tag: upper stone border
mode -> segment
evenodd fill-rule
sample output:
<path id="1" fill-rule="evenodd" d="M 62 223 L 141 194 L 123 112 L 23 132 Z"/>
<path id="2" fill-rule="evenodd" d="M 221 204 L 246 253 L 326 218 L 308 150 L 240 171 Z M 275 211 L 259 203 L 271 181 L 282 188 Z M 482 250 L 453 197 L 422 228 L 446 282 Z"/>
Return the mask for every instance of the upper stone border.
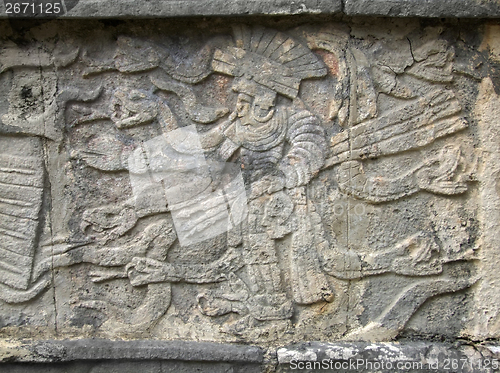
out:
<path id="1" fill-rule="evenodd" d="M 500 1 L 496 0 L 344 0 L 344 14 L 351 15 L 390 16 L 399 17 L 450 17 L 473 18 L 495 18 L 500 16 Z"/>
<path id="2" fill-rule="evenodd" d="M 43 3 L 56 3 L 61 4 L 60 14 L 38 14 L 35 18 L 63 18 L 82 19 L 91 18 L 95 19 L 106 18 L 155 18 L 201 16 L 228 16 L 273 15 L 322 14 L 331 14 L 355 16 L 430 17 L 493 18 L 500 18 L 500 1 L 496 0 L 302 0 L 298 1 L 280 0 L 234 0 L 230 1 L 218 0 L 151 0 L 145 1 L 125 0 L 42 0 Z M 23 3 L 23 0 L 2 0 L 0 4 L 0 18 L 18 17 L 23 18 L 34 18 L 32 14 L 13 13 L 7 14 L 6 4 Z"/>
<path id="3" fill-rule="evenodd" d="M 235 16 L 258 15 L 285 15 L 308 14 L 339 14 L 342 10 L 342 0 L 303 0 L 299 1 L 279 0 L 234 0 L 230 1 L 220 0 L 151 0 L 147 1 L 127 0 L 41 0 L 47 3 L 61 2 L 72 3 L 69 11 L 57 16 L 57 18 L 73 18 L 77 19 L 94 18 L 154 18 L 200 16 Z M 14 15 L 6 14 L 6 4 L 18 2 L 22 4 L 23 0 L 2 0 L 0 4 L 0 17 L 6 18 Z M 45 15 L 46 19 L 51 16 Z M 34 18 L 29 16 L 25 18 Z M 38 16 L 35 18 L 44 18 Z"/>

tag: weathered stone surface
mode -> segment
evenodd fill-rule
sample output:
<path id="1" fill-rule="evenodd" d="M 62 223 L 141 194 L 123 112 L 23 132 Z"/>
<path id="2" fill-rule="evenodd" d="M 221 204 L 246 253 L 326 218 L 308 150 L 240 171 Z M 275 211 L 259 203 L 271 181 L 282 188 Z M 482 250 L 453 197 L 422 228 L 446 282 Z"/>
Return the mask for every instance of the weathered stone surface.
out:
<path id="1" fill-rule="evenodd" d="M 500 27 L 483 21 L 458 26 L 453 22 L 407 19 L 352 19 L 342 24 L 320 18 L 297 20 L 196 19 L 171 21 L 45 21 L 35 24 L 12 20 L 0 23 L 0 360 L 10 363 L 132 359 L 147 371 L 189 370 L 202 361 L 215 369 L 265 369 L 296 353 L 295 346 L 281 351 L 276 347 L 308 341 L 341 342 L 338 349 L 359 348 L 362 354 L 383 349 L 377 342 L 438 339 L 481 341 L 498 339 L 500 331 L 498 263 L 500 149 L 498 145 Z M 454 357 L 480 348 L 442 345 Z M 412 358 L 435 345 L 427 343 L 402 351 Z M 107 362 L 88 362 L 74 369 L 105 370 Z M 309 345 L 322 357 L 330 345 Z"/>
<path id="2" fill-rule="evenodd" d="M 401 17 L 415 16 L 420 17 L 458 17 L 473 18 L 477 17 L 484 18 L 497 18 L 500 14 L 500 5 L 497 1 L 485 0 L 448 0 L 444 1 L 422 0 L 344 0 L 344 12 L 349 15 L 371 15 Z"/>
<path id="3" fill-rule="evenodd" d="M 15 4 L 15 1 L 5 0 L 0 3 L 0 18 L 12 17 L 31 18 L 70 18 L 74 19 L 127 18 L 155 18 L 193 16 L 238 16 L 259 15 L 274 16 L 318 14 L 383 16 L 402 17 L 452 17 L 475 18 L 496 18 L 500 16 L 500 6 L 496 0 L 342 0 L 307 0 L 295 1 L 273 0 L 234 0 L 230 2 L 219 0 L 149 0 L 145 2 L 139 2 L 131 0 L 109 0 L 105 1 L 97 0 L 63 0 L 53 3 L 61 4 L 55 8 L 46 6 L 40 11 L 21 6 L 20 10 L 14 10 L 13 6 L 6 4 Z"/>
<path id="4" fill-rule="evenodd" d="M 117 360 L 121 359 L 138 360 L 170 360 L 208 362 L 251 363 L 258 364 L 263 362 L 263 350 L 257 347 L 232 345 L 203 342 L 175 341 L 116 341 L 97 339 L 77 339 L 77 340 L 43 341 L 12 343 L 5 343 L 0 351 L 0 361 L 17 362 L 67 362 L 81 360 Z"/>
<path id="5" fill-rule="evenodd" d="M 48 352 L 52 351 L 50 358 L 46 359 L 44 364 L 23 364 L 15 361 L 15 357 L 7 363 L 1 364 L 2 372 L 12 373 L 17 372 L 143 372 L 147 373 L 166 372 L 233 372 L 242 373 L 275 371 L 280 372 L 322 372 L 389 372 L 400 371 L 423 372 L 437 372 L 450 371 L 462 373 L 497 371 L 499 366 L 500 348 L 495 345 L 474 345 L 463 341 L 454 343 L 404 341 L 399 343 L 347 342 L 328 343 L 310 342 L 283 347 L 277 349 L 271 348 L 266 352 L 267 358 L 262 360 L 262 350 L 249 347 L 219 346 L 220 351 L 214 350 L 213 346 L 193 343 L 189 344 L 156 342 L 116 342 L 91 340 L 87 341 L 50 341 L 31 344 L 25 343 L 22 347 L 32 351 L 42 352 L 43 358 L 49 357 Z M 8 350 L 14 355 L 20 351 L 20 347 L 11 346 Z M 85 347 L 90 347 L 90 351 L 85 351 Z M 96 353 L 97 348 L 103 349 Z"/>
<path id="6" fill-rule="evenodd" d="M 59 2 L 64 4 L 59 11 L 50 9 L 50 13 L 30 13 L 30 9 L 17 12 L 6 3 L 12 3 L 6 0 L 0 3 L 0 18 L 7 17 L 23 17 L 50 18 L 54 17 L 83 19 L 96 18 L 155 18 L 189 16 L 200 16 L 277 15 L 320 14 L 336 14 L 342 11 L 342 0 L 307 0 L 295 1 L 273 0 L 234 0 L 230 2 L 217 0 L 149 0 L 144 2 L 129 0 L 109 0 L 105 1 L 99 0 L 66 0 Z"/>
<path id="7" fill-rule="evenodd" d="M 310 371 L 346 372 L 350 371 L 363 372 L 394 372 L 398 371 L 425 372 L 443 372 L 449 370 L 462 373 L 473 372 L 484 372 L 498 370 L 496 346 L 476 346 L 458 343 L 456 344 L 433 342 L 373 343 L 369 342 L 361 343 L 338 343 L 334 344 L 310 342 L 278 349 L 277 353 L 279 364 L 277 372 Z"/>
<path id="8" fill-rule="evenodd" d="M 9 373 L 66 373 L 70 372 L 79 373 L 134 373 L 138 372 L 149 373 L 190 373 L 194 372 L 203 373 L 225 373 L 229 372 L 240 373 L 259 373 L 263 371 L 261 366 L 257 365 L 245 364 L 184 362 L 176 361 L 115 361 L 114 360 L 102 362 L 80 362 L 49 364 L 20 364 L 10 363 L 2 365 L 2 372 Z"/>

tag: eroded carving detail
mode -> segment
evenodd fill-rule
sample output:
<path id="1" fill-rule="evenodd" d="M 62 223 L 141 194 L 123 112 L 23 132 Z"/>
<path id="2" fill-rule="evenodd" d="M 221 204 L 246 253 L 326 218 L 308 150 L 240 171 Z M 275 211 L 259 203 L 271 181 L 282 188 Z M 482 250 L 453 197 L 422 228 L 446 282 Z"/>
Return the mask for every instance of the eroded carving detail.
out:
<path id="1" fill-rule="evenodd" d="M 340 26 L 303 27 L 285 32 L 259 26 L 237 25 L 228 36 L 214 36 L 197 48 L 140 37 L 118 36 L 112 57 L 99 56 L 88 51 L 46 55 L 36 61 L 20 52 L 10 53 L 0 71 L 13 71 L 9 111 L 2 116 L 1 130 L 14 134 L 28 151 L 24 157 L 8 149 L 0 155 L 0 280 L 4 302 L 26 302 L 51 284 L 50 270 L 94 283 L 88 296 L 79 280 L 70 287 L 71 305 L 62 306 L 69 320 L 84 309 L 99 313 L 94 332 L 112 336 L 142 333 L 187 338 L 186 323 L 196 339 L 232 340 L 307 335 L 316 322 L 319 329 L 324 327 L 323 311 L 337 322 L 334 338 L 387 340 L 396 337 L 417 309 L 432 296 L 466 289 L 478 279 L 473 275 L 474 243 L 461 224 L 451 222 L 457 213 L 443 214 L 436 223 L 427 218 L 429 206 L 420 207 L 397 233 L 385 222 L 399 219 L 389 213 L 414 207 L 413 199 L 441 205 L 454 198 L 454 208 L 465 202 L 475 170 L 469 144 L 457 145 L 454 136 L 467 137 L 464 107 L 452 88 L 454 51 L 434 28 L 417 37 L 369 42 L 353 38 Z M 345 310 L 347 292 L 360 306 L 373 277 L 404 278 L 392 297 L 381 297 L 384 304 L 361 322 L 362 307 Z M 60 66 L 82 77 L 76 88 L 62 86 Z M 50 217 L 59 198 L 67 210 L 66 216 Z M 26 66 L 40 70 L 44 83 L 35 84 L 32 72 L 25 73 Z M 65 180 L 66 192 L 55 186 L 45 193 L 52 180 Z M 454 238 L 432 224 L 449 229 L 462 229 Z M 350 312 L 356 320 L 340 327 Z M 108 286 L 117 286 L 116 293 L 105 293 Z M 33 104 L 39 95 L 44 106 Z M 183 53 L 188 61 L 175 60 Z M 388 232 L 382 239 L 376 230 Z"/>

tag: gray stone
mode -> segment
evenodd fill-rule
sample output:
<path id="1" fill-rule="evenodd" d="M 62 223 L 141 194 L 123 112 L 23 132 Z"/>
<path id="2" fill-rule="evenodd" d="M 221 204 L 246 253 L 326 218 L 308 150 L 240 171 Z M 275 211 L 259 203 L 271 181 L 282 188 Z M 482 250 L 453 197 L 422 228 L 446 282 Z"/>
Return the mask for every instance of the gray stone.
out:
<path id="1" fill-rule="evenodd" d="M 17 345 L 7 345 L 3 350 L 0 359 L 12 362 L 63 362 L 81 360 L 117 360 L 121 359 L 140 360 L 171 360 L 209 362 L 263 363 L 263 351 L 259 347 L 185 341 L 147 341 L 143 340 L 127 341 L 114 341 L 99 339 L 79 339 L 77 340 L 47 341 L 38 341 L 30 343 L 21 343 Z M 28 356 L 25 351 L 30 351 Z"/>
<path id="2" fill-rule="evenodd" d="M 46 337 L 151 338 L 257 343 L 292 342 L 306 338 L 387 341 L 397 337 L 428 298 L 464 291 L 468 307 L 475 310 L 487 303 L 474 303 L 471 286 L 484 276 L 479 259 L 478 212 L 475 195 L 479 154 L 473 141 L 485 142 L 470 115 L 482 123 L 485 112 L 472 112 L 465 89 L 479 90 L 476 77 L 470 78 L 464 66 L 455 63 L 455 53 L 463 53 L 460 41 L 446 40 L 443 27 L 420 29 L 417 23 L 394 21 L 387 25 L 375 20 L 368 23 L 304 25 L 286 32 L 260 25 L 203 23 L 186 31 L 172 30 L 160 21 L 136 22 L 137 34 L 123 34 L 131 27 L 126 23 L 100 28 L 96 24 L 73 23 L 71 34 L 59 20 L 42 24 L 28 50 L 5 38 L 1 61 L 6 107 L 1 117 L 4 134 L 1 138 L 2 250 L 0 313 L 11 336 L 29 336 L 40 327 Z M 417 332 L 430 332 L 424 324 L 415 324 Z M 463 333 L 471 323 L 463 323 L 455 333 Z M 451 303 L 462 304 L 460 292 Z"/>
<path id="3" fill-rule="evenodd" d="M 487 22 L 469 22 L 468 27 L 440 20 L 354 18 L 341 22 L 315 17 L 296 19 L 197 18 L 170 20 L 45 20 L 35 23 L 13 20 L 0 20 L 0 361 L 14 371 L 30 363 L 47 363 L 46 369 L 178 371 L 193 369 L 247 371 L 291 368 L 291 359 L 314 362 L 336 353 L 364 359 L 415 359 L 419 356 L 429 364 L 436 355 L 456 359 L 466 356 L 476 362 L 495 359 L 499 349 L 459 341 L 492 341 L 500 338 L 499 253 L 500 216 L 498 124 L 499 106 L 500 26 Z M 295 345 L 313 339 L 319 343 Z"/>
<path id="4" fill-rule="evenodd" d="M 344 0 L 344 14 L 351 15 L 387 16 L 394 17 L 451 17 L 474 18 L 496 18 L 500 16 L 500 6 L 497 1 L 465 0 L 439 0 L 435 1 L 431 0 Z"/>
<path id="5" fill-rule="evenodd" d="M 67 347 L 76 351 L 65 356 L 63 361 L 47 359 L 44 364 L 2 363 L 2 372 L 14 373 L 21 372 L 119 372 L 123 373 L 141 371 L 148 373 L 185 372 L 223 372 L 250 373 L 274 371 L 281 372 L 301 371 L 316 372 L 324 371 L 331 372 L 389 372 L 400 371 L 423 372 L 438 372 L 453 371 L 458 373 L 483 372 L 495 371 L 500 364 L 500 348 L 495 345 L 476 345 L 464 342 L 447 343 L 423 341 L 402 341 L 397 343 L 349 342 L 328 343 L 308 342 L 268 350 L 266 354 L 268 358 L 264 362 L 260 353 L 253 359 L 247 358 L 254 353 L 246 353 L 246 358 L 235 361 L 239 358 L 234 345 L 218 346 L 228 355 L 192 344 L 184 352 L 193 352 L 192 357 L 187 353 L 178 354 L 164 353 L 158 354 L 157 349 L 162 343 L 146 344 L 142 342 L 137 342 L 137 348 L 133 347 L 134 342 L 127 342 L 130 346 L 123 350 L 123 342 L 87 341 L 95 347 L 91 349 L 92 354 L 100 345 L 104 349 L 89 360 L 90 352 L 82 353 L 81 348 L 75 350 L 73 342 L 62 342 Z M 53 341 L 45 343 L 57 345 L 61 343 Z M 131 354 L 121 358 L 125 350 Z M 167 343 L 166 350 L 171 351 L 171 347 Z M 147 356 L 148 349 L 152 353 Z M 204 350 L 200 356 L 199 350 Z M 86 345 L 83 341 L 81 347 Z"/>
<path id="6" fill-rule="evenodd" d="M 3 343 L 0 349 L 0 366 L 2 372 L 95 372 L 133 372 L 142 371 L 147 373 L 162 372 L 226 372 L 230 370 L 243 373 L 260 372 L 265 365 L 264 360 L 264 350 L 258 347 L 224 344 L 182 341 L 117 341 L 94 339 L 77 339 L 79 340 L 41 341 L 14 343 Z"/>
<path id="7" fill-rule="evenodd" d="M 288 15 L 311 14 L 336 14 L 341 12 L 342 8 L 341 0 L 307 0 L 295 1 L 273 0 L 235 0 L 230 2 L 217 0 L 170 0 L 166 1 L 158 0 L 143 2 L 124 0 L 103 1 L 99 0 L 71 1 L 65 0 L 66 5 L 59 12 L 39 14 L 35 18 L 74 18 L 78 19 L 101 18 L 158 18 L 192 16 L 217 16 L 258 15 Z M 0 2 L 0 18 L 23 16 L 23 11 L 16 15 L 14 11 L 7 13 L 10 8 L 5 5 L 6 2 Z M 28 8 L 24 13 L 25 18 L 35 17 Z M 65 11 L 70 6 L 69 11 Z"/>
<path id="8" fill-rule="evenodd" d="M 260 15 L 279 16 L 324 14 L 358 16 L 427 17 L 496 18 L 500 16 L 500 6 L 493 0 L 439 0 L 435 1 L 425 0 L 312 0 L 293 1 L 273 0 L 253 0 L 249 1 L 237 0 L 229 2 L 220 0 L 171 0 L 167 1 L 155 0 L 140 2 L 129 0 L 115 0 L 111 1 L 89 0 L 85 1 L 73 0 L 64 0 L 64 6 L 53 9 L 45 9 L 42 13 L 23 7 L 19 10 L 14 11 L 7 1 L 0 3 L 0 18 L 40 18 L 98 19 L 113 18 L 125 19 L 134 18 L 156 18 L 198 16 L 237 16 Z"/>
<path id="9" fill-rule="evenodd" d="M 491 352 L 496 346 L 475 346 L 470 344 L 429 342 L 373 343 L 325 343 L 309 342 L 278 349 L 277 354 L 279 363 L 278 372 L 309 371 L 346 372 L 350 371 L 363 372 L 388 372 L 400 371 L 423 372 L 444 372 L 450 370 L 461 373 L 478 372 L 487 372 L 498 369 L 497 354 Z"/>
<path id="10" fill-rule="evenodd" d="M 111 361 L 102 362 L 81 362 L 50 364 L 17 364 L 11 363 L 2 365 L 2 372 L 9 373 L 66 373 L 70 372 L 79 373 L 134 373 L 139 371 L 146 373 L 189 373 L 193 372 L 206 373 L 225 373 L 229 372 L 240 373 L 259 373 L 263 371 L 260 365 L 218 363 L 206 363 L 171 361 Z"/>

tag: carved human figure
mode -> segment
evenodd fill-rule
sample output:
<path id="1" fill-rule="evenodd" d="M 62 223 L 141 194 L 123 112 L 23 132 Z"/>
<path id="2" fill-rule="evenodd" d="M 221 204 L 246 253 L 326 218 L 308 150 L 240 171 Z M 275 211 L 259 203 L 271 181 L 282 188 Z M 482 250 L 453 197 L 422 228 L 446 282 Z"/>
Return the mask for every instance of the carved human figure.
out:
<path id="1" fill-rule="evenodd" d="M 289 319 L 293 311 L 291 298 L 297 304 L 310 304 L 320 301 L 332 301 L 333 295 L 314 248 L 323 238 L 315 232 L 321 220 L 307 194 L 307 185 L 324 164 L 327 148 L 325 133 L 318 118 L 306 109 L 297 97 L 302 79 L 325 76 L 326 69 L 322 61 L 309 49 L 282 33 L 260 27 L 243 27 L 235 28 L 236 46 L 216 50 L 212 63 L 212 71 L 236 77 L 231 88 L 238 93 L 236 107 L 228 119 L 208 132 L 198 134 L 205 154 L 214 153 L 219 162 L 231 161 L 240 165 L 248 192 L 248 216 L 244 222 L 228 232 L 228 253 L 237 253 L 243 263 L 222 266 L 216 263 L 207 265 L 203 274 L 193 275 L 198 268 L 159 262 L 136 257 L 127 268 L 134 284 L 183 281 L 200 283 L 220 281 L 226 277 L 239 284 L 245 304 L 238 308 L 258 320 Z M 288 296 L 274 241 L 291 234 L 292 242 L 290 286 L 293 297 Z M 155 76 L 150 79 L 158 89 L 173 91 L 182 98 L 186 107 L 194 110 L 192 95 L 187 88 L 164 77 Z M 220 299 L 212 301 L 202 295 L 198 298 L 202 311 L 212 315 L 235 311 Z M 101 209 L 105 215 L 107 210 L 98 207 L 99 211 L 90 210 L 83 218 L 93 226 L 104 225 L 97 220 Z M 213 112 L 217 115 L 192 116 L 193 120 L 203 123 L 212 122 L 226 111 L 218 109 Z M 240 269 L 243 264 L 245 281 L 236 280 L 233 272 Z M 140 110 L 135 109 L 134 122 L 128 121 L 131 126 L 142 122 Z M 250 44 L 250 37 L 260 41 Z M 295 100 L 291 104 L 280 101 Z M 206 227 L 206 221 L 197 225 Z M 124 223 L 125 230 L 132 228 Z M 148 105 L 143 111 L 150 112 Z M 99 164 L 90 159 L 91 164 Z M 173 129 L 170 123 L 166 128 Z"/>
<path id="2" fill-rule="evenodd" d="M 448 260 L 432 234 L 416 231 L 388 246 L 375 251 L 368 247 L 357 253 L 349 247 L 341 248 L 331 233 L 327 238 L 322 217 L 309 196 L 309 183 L 319 172 L 333 166 L 335 170 L 324 172 L 325 180 L 342 193 L 369 203 L 387 203 L 424 191 L 444 195 L 463 194 L 467 189 L 467 176 L 462 173 L 460 148 L 448 147 L 412 167 L 396 176 L 366 176 L 363 169 L 364 160 L 420 148 L 467 127 L 459 101 L 450 89 L 422 83 L 420 96 L 410 96 L 378 114 L 375 99 L 358 100 L 356 95 L 377 96 L 369 77 L 370 65 L 361 51 L 346 47 L 350 71 L 338 79 L 348 79 L 351 85 L 347 104 L 350 113 L 339 124 L 345 128 L 327 141 L 323 125 L 298 97 L 301 81 L 310 78 L 322 78 L 327 74 L 323 61 L 309 49 L 283 33 L 260 27 L 234 27 L 234 45 L 215 50 L 210 71 L 233 77 L 232 88 L 237 94 L 234 111 L 226 119 L 207 132 L 180 131 L 172 114 L 164 95 L 154 95 L 159 90 L 175 93 L 179 97 L 190 120 L 200 125 L 213 123 L 227 114 L 226 108 L 210 108 L 201 106 L 188 82 L 168 73 L 172 67 L 158 67 L 159 60 L 153 59 L 154 65 L 131 64 L 134 72 L 147 72 L 153 85 L 149 91 L 121 87 L 114 91 L 109 117 L 121 131 L 158 120 L 163 133 L 157 138 L 127 148 L 115 138 L 102 135 L 79 153 L 89 166 L 105 171 L 128 169 L 132 176 L 155 175 L 140 204 L 135 197 L 120 205 L 91 207 L 82 216 L 82 227 L 94 229 L 103 244 L 93 252 L 89 247 L 79 250 L 87 252 L 74 258 L 105 266 L 120 265 L 119 277 L 128 276 L 133 285 L 182 282 L 201 284 L 220 282 L 220 286 L 198 294 L 199 309 L 207 316 L 218 316 L 233 312 L 246 316 L 230 330 L 234 333 L 247 322 L 291 319 L 296 304 L 306 305 L 333 300 L 334 293 L 330 286 L 331 276 L 342 281 L 390 272 L 402 276 L 419 277 L 414 286 L 401 291 L 401 299 L 408 301 L 407 311 L 398 312 L 391 304 L 377 321 L 389 330 L 391 337 L 400 330 L 419 306 L 430 296 L 462 289 L 473 283 L 474 279 L 435 276 L 445 272 Z M 180 232 L 186 228 L 197 234 L 214 227 L 220 206 L 194 204 L 187 197 L 172 203 L 163 189 L 167 185 L 189 193 L 204 192 L 221 184 L 216 175 L 221 169 L 194 172 L 195 181 L 182 182 L 181 177 L 159 176 L 161 170 L 176 166 L 175 162 L 155 163 L 154 150 L 161 150 L 162 157 L 182 142 L 175 136 L 188 133 L 186 138 L 199 140 L 200 147 L 180 150 L 178 161 L 215 160 L 221 164 L 229 162 L 241 167 L 248 198 L 248 213 L 243 223 L 228 228 L 226 252 L 218 259 L 206 264 L 168 262 L 165 255 L 171 245 L 182 245 Z M 161 256 L 147 256 L 134 245 L 107 247 L 108 243 L 132 230 L 141 218 L 155 214 L 179 211 L 181 205 L 187 226 L 175 226 L 176 234 L 169 236 Z M 289 245 L 287 262 L 281 262 L 277 241 L 283 238 Z M 109 66 L 123 74 L 132 72 L 117 65 L 115 61 Z M 63 257 L 60 262 L 68 265 L 75 262 Z M 371 104 L 369 111 L 360 107 L 363 102 Z M 415 79 L 426 73 L 420 69 Z M 328 44 L 316 40 L 317 46 Z M 146 155 L 133 158 L 129 154 Z M 124 45 L 135 44 L 130 39 Z"/>
<path id="3" fill-rule="evenodd" d="M 317 117 L 303 107 L 297 98 L 299 86 L 302 79 L 325 76 L 326 72 L 323 62 L 308 49 L 284 34 L 262 28 L 237 27 L 235 31 L 237 48 L 229 47 L 224 50 L 216 50 L 212 66 L 214 71 L 236 77 L 231 88 L 238 94 L 235 110 L 230 120 L 201 136 L 204 149 L 216 152 L 222 160 L 230 160 L 240 163 L 248 191 L 248 218 L 230 244 L 235 247 L 239 246 L 245 267 L 244 281 L 236 281 L 246 285 L 246 300 L 249 316 L 260 321 L 291 318 L 293 311 L 292 302 L 287 295 L 275 240 L 292 233 L 290 286 L 293 301 L 298 304 L 309 304 L 332 299 L 333 293 L 323 273 L 315 250 L 316 242 L 313 227 L 316 214 L 312 203 L 307 199 L 307 185 L 323 165 L 327 148 L 324 131 Z M 202 312 L 221 315 L 232 310 L 223 299 L 202 294 L 199 299 Z M 297 101 L 293 104 L 283 104 L 279 96 Z M 250 39 L 261 40 L 251 44 Z"/>
<path id="4" fill-rule="evenodd" d="M 46 187 L 48 160 L 55 158 L 47 155 L 62 138 L 61 115 L 56 114 L 68 99 L 81 100 L 80 92 L 57 92 L 57 77 L 55 71 L 57 67 L 66 66 L 74 62 L 78 54 L 78 48 L 71 48 L 67 51 L 62 43 L 56 45 L 52 53 L 40 51 L 31 53 L 23 50 L 12 43 L 7 43 L 1 54 L 0 74 L 9 73 L 11 85 L 9 96 L 9 110 L 0 117 L 0 214 L 2 218 L 0 224 L 0 299 L 10 303 L 24 302 L 36 296 L 50 284 L 50 277 L 45 270 L 36 270 L 35 256 L 40 253 L 43 246 L 48 251 L 55 240 L 44 242 L 41 234 L 44 218 L 42 206 L 47 199 Z"/>

